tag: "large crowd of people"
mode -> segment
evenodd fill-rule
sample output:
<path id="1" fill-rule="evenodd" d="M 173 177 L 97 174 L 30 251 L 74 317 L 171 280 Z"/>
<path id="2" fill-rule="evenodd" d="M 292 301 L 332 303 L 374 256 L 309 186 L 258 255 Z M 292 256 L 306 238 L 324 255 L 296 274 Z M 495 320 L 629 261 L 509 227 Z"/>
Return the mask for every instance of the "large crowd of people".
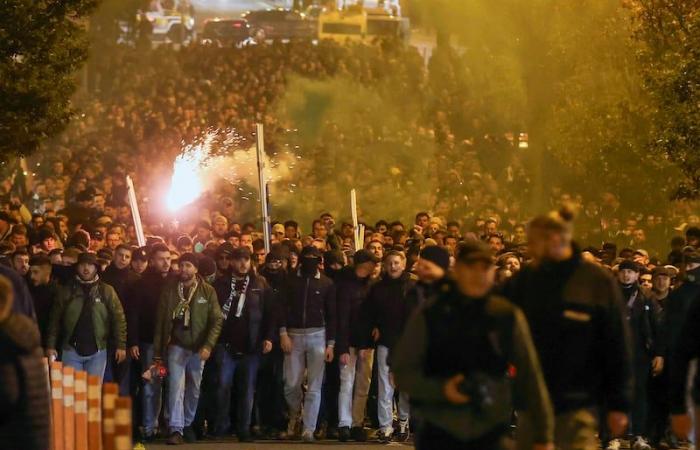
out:
<path id="1" fill-rule="evenodd" d="M 564 214 L 531 218 L 519 206 L 515 185 L 499 185 L 469 151 L 451 164 L 450 171 L 469 178 L 459 183 L 470 203 L 452 201 L 452 186 L 425 211 L 411 218 L 383 217 L 381 210 L 366 212 L 364 246 L 356 247 L 353 225 L 325 212 L 307 225 L 282 217 L 272 223 L 268 244 L 253 217 L 242 215 L 234 187 L 224 185 L 197 202 L 194 214 L 177 223 L 163 219 L 158 205 L 143 195 L 139 198 L 147 245 L 140 247 L 126 195 L 125 175 L 131 174 L 142 192 L 157 193 L 182 145 L 209 128 L 234 128 L 250 138 L 254 122 L 281 129 L 270 109 L 291 72 L 315 79 L 346 74 L 368 84 L 386 74 L 388 48 L 295 42 L 234 49 L 195 46 L 177 51 L 165 47 L 144 53 L 121 47 L 94 73 L 94 92 L 81 98 L 82 114 L 40 154 L 3 180 L 4 195 L 0 211 L 0 274 L 11 281 L 15 300 L 1 303 L 15 313 L 0 312 L 0 329 L 19 316 L 37 322 L 45 355 L 120 384 L 121 394 L 134 396 L 135 426 L 142 441 L 164 438 L 172 444 L 234 434 L 243 442 L 260 438 L 407 441 L 415 424 L 422 431 L 415 443 L 422 448 L 495 448 L 516 422 L 511 412 L 524 405 L 531 414 L 518 414 L 519 429 L 531 430 L 530 441 L 542 444 L 580 438 L 585 449 L 599 436 L 607 448 L 618 449 L 629 417 L 633 449 L 679 444 L 669 429 L 669 416 L 685 412 L 685 378 L 694 349 L 686 321 L 700 293 L 700 219 L 685 202 L 659 213 L 623 206 L 611 192 L 592 200 L 553 188 L 549 202 L 578 206 L 577 245 L 571 243 L 571 218 Z M 428 85 L 421 58 L 405 49 L 406 55 L 390 59 L 409 84 Z M 504 372 L 516 380 L 516 401 L 503 410 L 493 410 L 489 395 L 503 396 L 506 383 L 493 374 Z M 483 327 L 492 321 L 513 339 L 503 341 L 504 355 L 483 354 L 501 347 Z M 440 143 L 454 149 L 442 112 L 433 110 Z M 440 408 L 469 403 L 477 395 L 486 415 Z M 498 292 L 493 308 L 478 308 L 459 299 L 488 297 Z M 610 412 L 599 428 L 589 409 L 601 405 Z M 568 432 L 583 423 L 588 426 L 582 436 Z M 474 381 L 457 374 L 480 373 Z M 483 362 L 490 370 L 474 370 Z"/>

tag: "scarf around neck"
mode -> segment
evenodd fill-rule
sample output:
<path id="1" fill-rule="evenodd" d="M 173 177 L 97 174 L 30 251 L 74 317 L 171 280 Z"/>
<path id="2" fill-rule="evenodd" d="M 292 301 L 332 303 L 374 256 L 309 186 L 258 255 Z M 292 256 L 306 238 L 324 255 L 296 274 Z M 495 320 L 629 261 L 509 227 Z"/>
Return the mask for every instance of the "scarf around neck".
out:
<path id="1" fill-rule="evenodd" d="M 191 314 L 190 308 L 192 299 L 198 286 L 198 281 L 196 278 L 194 283 L 191 287 L 186 299 L 184 293 L 184 285 L 181 281 L 177 283 L 179 301 L 178 305 L 174 308 L 172 319 L 175 320 L 182 317 L 184 327 L 188 328 L 190 324 Z"/>

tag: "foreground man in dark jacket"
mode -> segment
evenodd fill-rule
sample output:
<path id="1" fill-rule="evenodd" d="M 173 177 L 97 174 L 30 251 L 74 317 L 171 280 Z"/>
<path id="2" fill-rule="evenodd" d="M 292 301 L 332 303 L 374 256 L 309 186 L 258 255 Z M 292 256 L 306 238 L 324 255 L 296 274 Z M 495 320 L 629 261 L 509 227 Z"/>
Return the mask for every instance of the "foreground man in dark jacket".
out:
<path id="1" fill-rule="evenodd" d="M 13 296 L 12 285 L 6 277 L 0 275 L 0 449 L 44 450 L 50 447 L 49 436 L 50 425 L 49 400 L 46 377 L 46 368 L 42 358 L 39 331 L 35 323 L 25 315 L 12 312 Z"/>
<path id="2" fill-rule="evenodd" d="M 502 298 L 490 294 L 494 282 L 495 270 L 489 248 L 481 242 L 465 243 L 458 253 L 454 281 L 441 281 L 438 293 L 412 315 L 394 351 L 393 369 L 398 387 L 409 394 L 412 404 L 423 421 L 416 440 L 417 449 L 501 450 L 511 448 L 508 436 L 514 395 L 519 395 L 521 405 L 532 419 L 529 432 L 534 437 L 534 449 L 552 449 L 553 417 L 552 408 L 525 317 L 519 309 Z"/>
<path id="3" fill-rule="evenodd" d="M 530 251 L 535 261 L 511 279 L 504 289 L 505 296 L 522 308 L 528 320 L 555 411 L 555 444 L 558 449 L 598 450 L 596 414 L 591 410 L 597 407 L 604 408 L 607 413 L 607 427 L 613 437 L 622 436 L 627 426 L 632 394 L 632 361 L 630 335 L 619 288 L 612 276 L 596 265 L 583 261 L 572 242 L 572 214 L 566 210 L 537 217 L 529 225 L 528 234 Z M 519 420 L 520 444 L 532 439 L 527 415 Z"/>

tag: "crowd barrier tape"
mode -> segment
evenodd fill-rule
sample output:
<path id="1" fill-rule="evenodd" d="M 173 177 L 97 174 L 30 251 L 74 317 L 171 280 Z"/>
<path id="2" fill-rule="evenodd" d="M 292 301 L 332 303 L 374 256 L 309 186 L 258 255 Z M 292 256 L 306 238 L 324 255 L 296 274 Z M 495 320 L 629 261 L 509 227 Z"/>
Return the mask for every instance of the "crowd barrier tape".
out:
<path id="1" fill-rule="evenodd" d="M 91 375 L 64 365 L 60 361 L 47 362 L 47 384 L 50 388 L 51 408 L 51 450 L 131 450 L 133 447 L 131 414 L 132 406 L 131 397 L 118 397 L 118 385 L 114 383 L 102 383 L 100 377 Z"/>

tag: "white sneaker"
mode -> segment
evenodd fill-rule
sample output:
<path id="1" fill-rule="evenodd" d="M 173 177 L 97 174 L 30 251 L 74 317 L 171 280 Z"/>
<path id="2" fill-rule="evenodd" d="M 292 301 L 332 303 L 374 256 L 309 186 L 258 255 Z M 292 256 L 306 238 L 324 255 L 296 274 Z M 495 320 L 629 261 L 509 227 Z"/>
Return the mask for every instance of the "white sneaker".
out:
<path id="1" fill-rule="evenodd" d="M 302 440 L 305 442 L 314 442 L 314 440 L 315 440 L 313 431 L 309 430 L 305 430 L 302 434 Z"/>
<path id="2" fill-rule="evenodd" d="M 620 450 L 621 448 L 621 441 L 618 439 L 614 439 L 610 441 L 609 441 L 608 445 L 606 448 L 606 450 Z"/>
<path id="3" fill-rule="evenodd" d="M 392 427 L 388 427 L 379 430 L 377 436 L 379 441 L 385 443 L 391 442 L 394 431 Z"/>
<path id="4" fill-rule="evenodd" d="M 410 420 L 400 420 L 399 423 L 399 429 L 396 435 L 397 440 L 400 442 L 407 442 L 410 436 L 409 421 Z"/>
<path id="5" fill-rule="evenodd" d="M 652 448 L 646 440 L 646 439 L 640 436 L 637 436 L 634 441 L 632 445 L 632 450 L 652 450 Z"/>

